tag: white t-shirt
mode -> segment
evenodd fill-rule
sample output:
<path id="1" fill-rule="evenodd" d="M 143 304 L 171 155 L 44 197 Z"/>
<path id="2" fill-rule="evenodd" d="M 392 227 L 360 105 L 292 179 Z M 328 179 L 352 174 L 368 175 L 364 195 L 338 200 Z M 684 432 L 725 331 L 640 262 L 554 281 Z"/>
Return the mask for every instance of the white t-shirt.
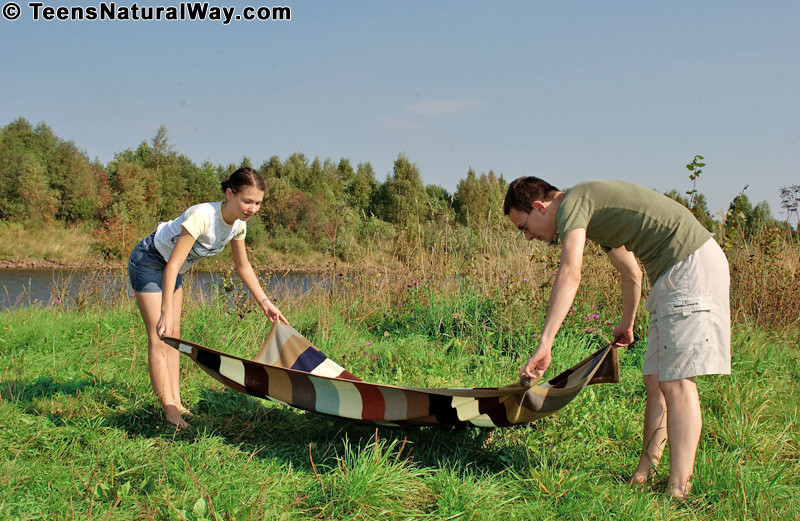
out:
<path id="1" fill-rule="evenodd" d="M 154 244 L 163 257 L 168 261 L 180 234 L 185 229 L 194 237 L 195 242 L 185 261 L 178 271 L 183 274 L 201 259 L 220 253 L 231 240 L 244 240 L 246 233 L 246 222 L 237 219 L 232 225 L 228 225 L 223 219 L 221 213 L 221 202 L 209 202 L 196 205 L 189 208 L 179 217 L 171 221 L 159 223 L 154 238 Z"/>

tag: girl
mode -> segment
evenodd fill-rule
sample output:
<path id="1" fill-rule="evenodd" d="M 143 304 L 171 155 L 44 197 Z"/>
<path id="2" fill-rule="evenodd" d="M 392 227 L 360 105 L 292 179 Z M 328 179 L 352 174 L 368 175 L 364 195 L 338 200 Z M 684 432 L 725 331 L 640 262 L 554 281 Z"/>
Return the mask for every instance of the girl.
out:
<path id="1" fill-rule="evenodd" d="M 182 275 L 199 260 L 219 253 L 230 243 L 236 272 L 252 295 L 257 299 L 267 318 L 271 321 L 289 322 L 264 293 L 247 257 L 244 242 L 246 231 L 246 221 L 258 212 L 264 196 L 265 184 L 259 173 L 250 168 L 240 168 L 221 183 L 225 196 L 225 201 L 202 203 L 191 207 L 175 220 L 159 224 L 156 231 L 141 241 L 134 249 L 129 260 L 129 279 L 148 334 L 148 367 L 152 388 L 159 399 L 167 422 L 180 429 L 189 425 L 180 415 L 188 412 L 181 402 L 179 388 L 179 353 L 161 341 L 163 335 L 179 337 L 182 296 Z"/>

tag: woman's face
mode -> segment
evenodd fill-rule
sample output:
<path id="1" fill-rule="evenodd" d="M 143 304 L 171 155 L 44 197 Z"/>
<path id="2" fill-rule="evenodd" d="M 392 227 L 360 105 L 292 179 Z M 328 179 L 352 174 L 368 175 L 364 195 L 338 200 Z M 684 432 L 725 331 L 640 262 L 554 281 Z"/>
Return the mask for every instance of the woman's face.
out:
<path id="1" fill-rule="evenodd" d="M 265 194 L 263 191 L 251 186 L 246 186 L 235 193 L 230 189 L 226 189 L 226 196 L 230 209 L 236 214 L 235 218 L 243 221 L 247 221 L 251 217 L 256 214 L 259 210 Z"/>

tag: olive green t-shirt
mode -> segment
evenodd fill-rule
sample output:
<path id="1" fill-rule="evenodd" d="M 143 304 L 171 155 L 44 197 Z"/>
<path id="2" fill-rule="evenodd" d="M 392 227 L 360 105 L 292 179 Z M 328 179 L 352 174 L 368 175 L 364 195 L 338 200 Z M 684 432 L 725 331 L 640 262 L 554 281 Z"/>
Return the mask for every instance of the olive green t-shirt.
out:
<path id="1" fill-rule="evenodd" d="M 578 184 L 567 190 L 557 209 L 556 218 L 557 229 L 562 238 L 570 231 L 584 227 L 588 239 L 600 245 L 605 251 L 624 246 L 643 262 L 649 281 L 653 283 L 672 266 L 688 257 L 708 240 L 713 235 L 702 226 L 688 209 L 681 204 L 651 189 L 626 181 L 586 181 Z"/>

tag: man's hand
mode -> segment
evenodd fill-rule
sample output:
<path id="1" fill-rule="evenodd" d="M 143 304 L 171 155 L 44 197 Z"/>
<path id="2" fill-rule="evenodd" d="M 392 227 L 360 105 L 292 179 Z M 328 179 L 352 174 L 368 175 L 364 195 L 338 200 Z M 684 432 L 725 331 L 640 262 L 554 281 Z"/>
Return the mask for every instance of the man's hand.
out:
<path id="1" fill-rule="evenodd" d="M 620 347 L 628 346 L 634 342 L 634 337 L 633 328 L 624 326 L 620 323 L 615 329 L 613 333 L 614 337 L 614 345 Z"/>
<path id="2" fill-rule="evenodd" d="M 548 348 L 540 346 L 529 359 L 520 372 L 520 377 L 523 378 L 527 377 L 534 381 L 543 375 L 551 363 L 551 348 Z"/>

